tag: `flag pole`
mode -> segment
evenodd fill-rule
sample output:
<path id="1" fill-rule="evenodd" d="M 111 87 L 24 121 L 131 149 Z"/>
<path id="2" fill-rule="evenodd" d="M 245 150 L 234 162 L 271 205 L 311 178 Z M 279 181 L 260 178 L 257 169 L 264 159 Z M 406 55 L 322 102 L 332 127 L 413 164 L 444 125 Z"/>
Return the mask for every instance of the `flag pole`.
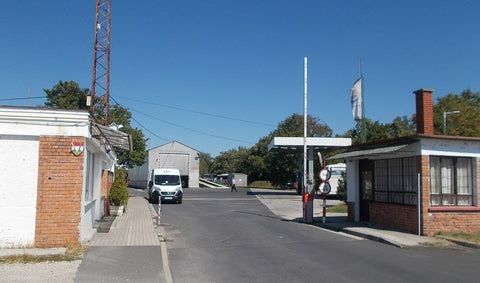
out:
<path id="1" fill-rule="evenodd" d="M 366 143 L 366 130 L 365 111 L 364 92 L 364 85 L 363 70 L 362 59 L 360 59 L 360 69 L 361 89 L 361 107 L 362 111 L 361 124 L 361 133 L 362 143 Z"/>

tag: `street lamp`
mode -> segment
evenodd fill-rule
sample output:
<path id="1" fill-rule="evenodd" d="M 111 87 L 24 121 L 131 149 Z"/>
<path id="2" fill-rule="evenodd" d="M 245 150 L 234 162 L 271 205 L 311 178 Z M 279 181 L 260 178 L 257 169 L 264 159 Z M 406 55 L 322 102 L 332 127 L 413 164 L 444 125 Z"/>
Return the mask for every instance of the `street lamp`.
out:
<path id="1" fill-rule="evenodd" d="M 443 131 L 445 136 L 447 133 L 447 125 L 446 121 L 447 115 L 452 114 L 456 114 L 461 112 L 458 110 L 454 110 L 456 111 L 443 112 Z"/>

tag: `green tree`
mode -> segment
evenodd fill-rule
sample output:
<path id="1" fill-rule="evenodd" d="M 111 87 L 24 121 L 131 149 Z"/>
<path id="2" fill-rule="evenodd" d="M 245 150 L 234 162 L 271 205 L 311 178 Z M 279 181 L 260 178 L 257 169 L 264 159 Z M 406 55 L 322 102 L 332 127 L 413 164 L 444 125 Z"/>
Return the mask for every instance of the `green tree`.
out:
<path id="1" fill-rule="evenodd" d="M 408 136 L 414 135 L 416 132 L 416 125 L 413 115 L 412 118 L 408 119 L 406 115 L 401 117 L 396 117 L 389 125 L 390 131 L 389 136 L 392 138 Z"/>
<path id="2" fill-rule="evenodd" d="M 373 121 L 369 118 L 365 118 L 366 128 L 366 142 L 371 142 L 406 136 L 415 135 L 416 124 L 413 117 L 409 119 L 405 116 L 401 117 L 396 117 L 391 123 L 383 124 L 378 121 Z M 348 137 L 352 138 L 352 144 L 358 144 L 362 143 L 361 138 L 361 122 L 359 121 L 353 129 L 346 132 L 342 137 Z"/>
<path id="3" fill-rule="evenodd" d="M 70 109 L 89 109 L 86 105 L 86 98 L 89 92 L 89 90 L 85 88 L 80 88 L 77 82 L 71 81 L 64 81 L 66 82 L 60 80 L 52 89 L 43 89 L 47 96 L 47 101 L 45 102 L 45 106 L 53 108 Z"/>
<path id="4" fill-rule="evenodd" d="M 267 136 L 260 138 L 258 142 L 252 147 L 248 149 L 240 147 L 237 151 L 233 149 L 222 153 L 214 159 L 214 173 L 228 173 L 235 172 L 248 174 L 249 182 L 257 180 L 268 180 L 277 185 L 296 180 L 298 164 L 298 155 L 294 153 L 284 153 L 268 152 L 268 144 L 272 141 L 273 137 L 294 137 L 303 136 L 303 115 L 293 114 L 289 117 L 279 123 L 278 127 Z M 325 124 L 320 123 L 318 118 L 308 116 L 307 136 L 312 137 L 328 137 L 332 135 L 332 130 Z"/>
<path id="5" fill-rule="evenodd" d="M 480 93 L 474 93 L 468 89 L 463 91 L 460 95 L 456 94 L 449 94 L 444 97 L 438 98 L 438 99 L 434 106 L 434 130 L 435 134 L 443 135 L 444 129 L 443 113 L 457 110 L 461 113 L 448 115 L 446 120 L 447 130 L 446 135 L 478 137 L 480 136 L 480 127 L 477 126 L 480 124 Z"/>
<path id="6" fill-rule="evenodd" d="M 147 140 L 144 136 L 143 132 L 139 129 L 128 126 L 124 126 L 119 130 L 130 135 L 132 139 L 132 144 L 133 150 L 129 151 L 121 149 L 117 149 L 116 152 L 117 152 L 118 164 L 125 166 L 128 168 L 132 168 L 135 166 L 140 166 L 146 162 L 146 158 L 147 154 L 146 149 L 146 144 Z"/>
<path id="7" fill-rule="evenodd" d="M 214 160 L 209 153 L 205 153 L 201 152 L 199 154 L 199 165 L 200 177 L 201 177 L 206 174 L 209 174 L 213 172 L 213 162 Z"/>
<path id="8" fill-rule="evenodd" d="M 130 168 L 136 165 L 142 165 L 145 161 L 147 153 L 146 152 L 146 144 L 147 140 L 141 130 L 136 128 L 132 128 L 130 124 L 131 114 L 127 109 L 117 104 L 110 105 L 109 114 L 109 123 L 115 123 L 122 126 L 119 130 L 126 133 L 132 137 L 133 151 L 127 151 L 120 149 L 116 149 L 118 160 L 118 164 L 126 166 Z M 86 98 L 89 92 L 88 89 L 79 87 L 78 83 L 71 81 L 66 82 L 60 81 L 51 89 L 43 89 L 47 95 L 47 101 L 45 102 L 45 106 L 53 108 L 70 109 L 80 109 L 87 110 L 86 102 Z M 100 107 L 95 107 L 95 118 L 100 124 L 105 116 L 105 111 Z"/>
<path id="9" fill-rule="evenodd" d="M 338 181 L 337 194 L 337 198 L 342 201 L 346 202 L 347 198 L 347 179 L 346 172 L 341 171 L 341 177 Z"/>

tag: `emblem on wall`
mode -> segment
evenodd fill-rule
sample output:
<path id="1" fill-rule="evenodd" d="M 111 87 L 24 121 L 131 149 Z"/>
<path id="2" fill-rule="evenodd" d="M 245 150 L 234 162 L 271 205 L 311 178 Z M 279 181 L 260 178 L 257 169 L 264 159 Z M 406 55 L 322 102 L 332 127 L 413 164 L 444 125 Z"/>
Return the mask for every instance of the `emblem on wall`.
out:
<path id="1" fill-rule="evenodd" d="M 71 151 L 74 156 L 79 156 L 84 150 L 84 144 L 80 142 L 72 142 L 72 144 Z"/>

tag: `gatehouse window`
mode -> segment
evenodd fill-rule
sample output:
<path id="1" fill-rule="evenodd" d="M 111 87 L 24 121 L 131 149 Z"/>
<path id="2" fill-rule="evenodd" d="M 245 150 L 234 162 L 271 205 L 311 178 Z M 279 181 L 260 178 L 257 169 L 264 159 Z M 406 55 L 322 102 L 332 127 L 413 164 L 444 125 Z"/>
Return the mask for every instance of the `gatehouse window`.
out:
<path id="1" fill-rule="evenodd" d="M 473 206 L 473 173 L 472 158 L 450 157 L 430 156 L 430 204 L 433 206 Z"/>
<path id="2" fill-rule="evenodd" d="M 374 173 L 375 177 L 375 189 L 374 198 L 375 202 L 392 203 L 396 204 L 413 205 L 417 205 L 417 185 L 416 162 L 415 157 L 409 157 L 407 158 L 402 158 L 379 160 L 375 160 L 375 169 Z"/>

